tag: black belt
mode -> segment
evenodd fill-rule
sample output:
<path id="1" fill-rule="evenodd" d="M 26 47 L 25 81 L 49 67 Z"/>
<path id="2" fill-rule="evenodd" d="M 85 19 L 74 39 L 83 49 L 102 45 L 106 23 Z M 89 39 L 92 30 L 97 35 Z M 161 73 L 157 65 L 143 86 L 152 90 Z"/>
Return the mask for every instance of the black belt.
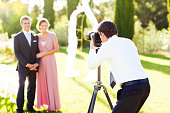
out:
<path id="1" fill-rule="evenodd" d="M 121 85 L 122 87 L 127 86 L 138 84 L 148 82 L 148 78 L 144 79 L 135 80 L 127 82 L 126 82 Z"/>

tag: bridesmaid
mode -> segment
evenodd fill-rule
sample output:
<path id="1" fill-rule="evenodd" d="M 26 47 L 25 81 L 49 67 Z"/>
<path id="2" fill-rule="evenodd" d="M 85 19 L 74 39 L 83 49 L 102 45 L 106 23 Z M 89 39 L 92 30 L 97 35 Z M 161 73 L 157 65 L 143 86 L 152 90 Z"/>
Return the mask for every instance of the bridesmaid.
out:
<path id="1" fill-rule="evenodd" d="M 59 50 L 59 45 L 55 33 L 51 32 L 48 31 L 49 25 L 49 23 L 47 19 L 46 18 L 42 18 L 38 21 L 37 25 L 37 29 L 41 32 L 38 34 L 39 40 L 39 46 L 40 52 L 41 53 L 37 54 L 37 58 L 40 58 L 40 63 L 39 70 L 37 76 L 37 83 L 36 102 L 36 107 L 39 109 L 48 109 L 46 110 L 50 112 L 55 111 L 61 109 L 60 102 L 59 89 L 58 82 L 58 78 L 56 62 L 54 53 L 58 52 Z"/>

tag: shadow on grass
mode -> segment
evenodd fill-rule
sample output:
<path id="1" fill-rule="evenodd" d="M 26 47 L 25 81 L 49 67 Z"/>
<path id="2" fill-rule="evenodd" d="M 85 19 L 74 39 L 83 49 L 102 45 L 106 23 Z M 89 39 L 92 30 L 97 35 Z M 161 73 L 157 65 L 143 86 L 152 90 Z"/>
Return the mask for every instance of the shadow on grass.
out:
<path id="1" fill-rule="evenodd" d="M 161 72 L 169 75 L 170 77 L 170 66 L 163 65 L 157 64 L 147 61 L 141 60 L 141 62 L 144 68 L 151 70 L 153 70 Z"/>
<path id="2" fill-rule="evenodd" d="M 81 82 L 80 81 L 76 80 L 76 78 L 72 78 L 73 81 L 76 82 L 80 86 L 87 90 L 89 93 L 91 93 L 91 96 L 89 97 L 90 98 L 89 100 L 89 105 L 90 105 L 90 101 L 91 101 L 92 95 L 94 90 L 94 87 L 92 87 L 89 89 L 89 87 L 87 87 L 84 83 Z M 105 98 L 101 98 L 101 97 L 97 96 L 97 98 L 99 102 L 102 103 L 103 105 L 106 105 L 110 109 L 110 107 L 106 97 Z M 111 100 L 111 96 L 113 97 L 116 98 L 116 95 L 114 94 L 110 96 L 110 93 L 109 96 Z M 100 89 L 101 93 L 105 93 L 103 92 L 103 89 Z M 109 93 L 109 92 L 108 92 Z M 113 103 L 112 104 L 113 104 Z"/>
<path id="3" fill-rule="evenodd" d="M 157 54 L 143 54 L 141 53 L 140 55 L 153 58 L 158 58 L 166 60 L 170 60 L 170 58 L 163 55 Z"/>
<path id="4" fill-rule="evenodd" d="M 67 54 L 67 50 L 66 52 L 67 47 L 60 47 L 60 48 L 59 52 L 62 53 Z M 85 59 L 84 56 L 78 53 L 76 53 L 76 58 L 81 59 Z M 87 53 L 88 53 L 89 50 L 87 49 L 83 49 L 82 52 Z"/>

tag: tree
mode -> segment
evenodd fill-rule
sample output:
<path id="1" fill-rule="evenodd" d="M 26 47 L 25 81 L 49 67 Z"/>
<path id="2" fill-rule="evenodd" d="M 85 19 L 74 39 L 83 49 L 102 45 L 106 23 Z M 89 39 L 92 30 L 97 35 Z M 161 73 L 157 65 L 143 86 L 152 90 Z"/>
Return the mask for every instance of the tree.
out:
<path id="1" fill-rule="evenodd" d="M 38 32 L 36 28 L 36 26 L 38 19 L 37 19 L 41 13 L 41 11 L 37 5 L 35 5 L 32 10 L 30 16 L 32 18 L 32 22 L 31 29 L 37 32 Z"/>
<path id="2" fill-rule="evenodd" d="M 170 26 L 170 0 L 167 0 L 167 9 L 169 13 L 168 14 L 169 28 Z"/>
<path id="3" fill-rule="evenodd" d="M 55 12 L 53 8 L 53 6 L 54 0 L 44 0 L 44 12 L 43 17 L 47 18 L 50 24 L 50 28 L 54 28 L 55 16 Z"/>
<path id="4" fill-rule="evenodd" d="M 134 7 L 133 0 L 115 0 L 115 20 L 114 20 L 118 30 L 118 36 L 122 37 L 126 37 L 127 38 L 132 39 L 134 34 Z"/>
<path id="5" fill-rule="evenodd" d="M 67 12 L 68 16 L 68 20 L 69 20 L 72 13 L 76 8 L 77 4 L 78 6 L 79 0 L 67 0 L 67 10 L 68 14 Z"/>
<path id="6" fill-rule="evenodd" d="M 21 30 L 20 21 L 21 16 L 26 15 L 28 15 L 28 5 L 21 4 L 21 2 L 19 1 L 15 1 L 17 2 L 2 2 L 0 5 L 0 18 L 2 21 L 3 32 L 8 32 L 9 37 L 10 36 L 15 33 L 19 32 Z"/>
<path id="7" fill-rule="evenodd" d="M 138 18 L 141 22 L 142 23 L 142 27 L 145 28 L 147 27 L 150 20 L 154 23 L 157 29 L 160 30 L 164 28 L 167 28 L 168 26 L 167 13 L 168 15 L 167 6 L 167 1 L 165 0 L 135 0 L 135 10 L 136 10 L 135 12 Z"/>

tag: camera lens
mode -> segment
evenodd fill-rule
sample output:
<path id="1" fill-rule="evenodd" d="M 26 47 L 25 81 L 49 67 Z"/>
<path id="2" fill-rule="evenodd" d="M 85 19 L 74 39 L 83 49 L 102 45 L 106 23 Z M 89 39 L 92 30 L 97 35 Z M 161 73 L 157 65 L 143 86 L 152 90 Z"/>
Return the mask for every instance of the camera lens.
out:
<path id="1" fill-rule="evenodd" d="M 86 36 L 87 38 L 88 36 L 88 40 L 94 39 L 93 40 L 93 42 L 94 46 L 99 47 L 101 46 L 101 41 L 102 43 L 100 36 L 98 32 L 89 32 L 91 33 L 87 33 Z"/>

